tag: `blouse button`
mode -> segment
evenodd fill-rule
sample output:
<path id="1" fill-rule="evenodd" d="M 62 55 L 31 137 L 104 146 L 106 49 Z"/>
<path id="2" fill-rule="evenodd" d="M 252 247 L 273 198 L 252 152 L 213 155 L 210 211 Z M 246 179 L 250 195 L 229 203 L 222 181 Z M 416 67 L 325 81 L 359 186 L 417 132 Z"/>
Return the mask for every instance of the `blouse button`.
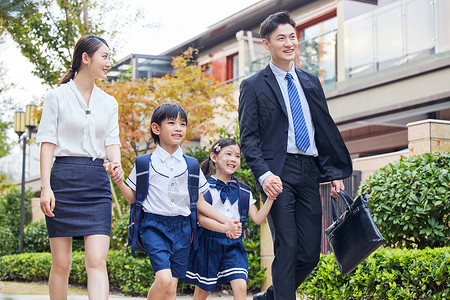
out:
<path id="1" fill-rule="evenodd" d="M 227 209 L 227 212 L 231 211 L 229 210 L 231 209 Z"/>
<path id="2" fill-rule="evenodd" d="M 173 171 L 173 168 L 170 168 L 170 171 Z"/>
<path id="3" fill-rule="evenodd" d="M 175 185 L 173 184 L 175 183 L 171 183 L 171 186 Z"/>
<path id="4" fill-rule="evenodd" d="M 174 202 L 174 199 L 171 199 L 171 202 Z"/>

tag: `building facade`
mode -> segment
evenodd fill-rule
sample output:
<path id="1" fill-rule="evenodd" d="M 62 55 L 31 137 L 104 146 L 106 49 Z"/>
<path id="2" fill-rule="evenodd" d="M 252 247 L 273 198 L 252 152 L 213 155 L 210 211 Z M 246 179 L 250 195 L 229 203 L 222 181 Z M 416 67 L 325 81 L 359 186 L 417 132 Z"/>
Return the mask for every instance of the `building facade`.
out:
<path id="1" fill-rule="evenodd" d="M 296 22 L 299 45 L 296 66 L 318 75 L 322 82 L 327 98 L 330 111 L 341 132 L 353 158 L 397 151 L 408 147 L 406 123 L 427 119 L 450 120 L 450 2 L 446 0 L 427 1 L 423 0 L 381 0 L 377 1 L 323 0 L 317 1 L 295 0 L 263 0 L 213 25 L 205 32 L 163 53 L 166 56 L 177 56 L 190 46 L 199 49 L 198 63 L 203 65 L 206 73 L 223 83 L 238 84 L 244 78 L 251 75 L 265 67 L 270 59 L 262 44 L 259 34 L 259 25 L 269 14 L 283 10 L 288 10 Z"/>

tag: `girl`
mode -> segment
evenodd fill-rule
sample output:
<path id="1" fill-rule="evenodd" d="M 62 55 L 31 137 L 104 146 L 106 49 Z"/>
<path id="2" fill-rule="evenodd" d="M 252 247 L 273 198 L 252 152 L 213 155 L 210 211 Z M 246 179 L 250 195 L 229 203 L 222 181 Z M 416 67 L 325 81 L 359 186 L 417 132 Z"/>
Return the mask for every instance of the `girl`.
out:
<path id="1" fill-rule="evenodd" d="M 199 224 L 212 230 L 204 229 L 200 242 L 199 251 L 191 253 L 189 265 L 184 281 L 196 285 L 193 300 L 206 299 L 209 291 L 213 291 L 217 285 L 230 282 L 235 300 L 246 299 L 247 285 L 248 261 L 246 252 L 241 238 L 237 239 L 230 239 L 223 233 L 217 232 L 221 224 L 199 213 L 198 219 Z M 215 174 L 207 179 L 210 185 L 209 191 L 211 195 L 212 205 L 223 214 L 233 220 L 240 219 L 239 210 L 239 187 L 240 183 L 232 175 L 239 169 L 241 161 L 240 146 L 236 141 L 230 138 L 224 138 L 215 142 L 212 146 L 209 158 L 202 165 L 202 170 L 207 178 L 210 174 L 210 162 L 215 168 Z M 275 199 L 268 199 L 259 211 L 255 205 L 255 201 L 250 192 L 249 205 L 249 215 L 256 224 L 261 224 L 266 217 Z"/>
<path id="2" fill-rule="evenodd" d="M 107 72 L 110 67 L 110 50 L 105 40 L 96 36 L 88 35 L 80 38 L 75 45 L 71 66 L 56 88 L 48 92 L 43 108 L 43 113 L 35 142 L 41 145 L 40 165 L 41 179 L 41 195 L 40 206 L 45 215 L 52 256 L 52 265 L 49 277 L 49 285 L 50 299 L 67 299 L 68 281 L 71 264 L 72 238 L 84 238 L 85 250 L 85 263 L 88 280 L 87 284 L 89 299 L 108 299 L 109 289 L 106 262 L 110 242 L 111 220 L 111 200 L 110 181 L 107 173 L 102 166 L 105 158 L 120 165 L 120 148 L 118 118 L 118 105 L 115 99 L 104 92 L 93 83 L 97 79 L 106 79 Z M 113 180 L 123 179 L 123 172 L 117 172 Z M 52 167 L 53 156 L 56 157 Z"/>

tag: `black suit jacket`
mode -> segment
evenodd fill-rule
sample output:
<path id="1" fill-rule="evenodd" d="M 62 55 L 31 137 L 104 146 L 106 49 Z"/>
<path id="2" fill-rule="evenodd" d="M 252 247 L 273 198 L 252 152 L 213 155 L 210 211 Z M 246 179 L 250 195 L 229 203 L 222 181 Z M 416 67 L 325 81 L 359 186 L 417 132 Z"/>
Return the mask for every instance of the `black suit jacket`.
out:
<path id="1" fill-rule="evenodd" d="M 276 175 L 281 176 L 282 171 L 286 156 L 288 133 L 288 119 L 285 105 L 281 90 L 271 69 L 269 65 L 265 69 L 246 79 L 240 84 L 239 109 L 240 142 L 243 154 L 255 177 L 257 179 L 269 170 Z M 310 108 L 312 120 L 315 128 L 315 140 L 319 155 L 316 161 L 320 172 L 319 182 L 323 182 L 346 178 L 352 174 L 352 163 L 349 153 L 338 129 L 329 113 L 325 96 L 318 77 L 300 69 L 295 69 Z"/>

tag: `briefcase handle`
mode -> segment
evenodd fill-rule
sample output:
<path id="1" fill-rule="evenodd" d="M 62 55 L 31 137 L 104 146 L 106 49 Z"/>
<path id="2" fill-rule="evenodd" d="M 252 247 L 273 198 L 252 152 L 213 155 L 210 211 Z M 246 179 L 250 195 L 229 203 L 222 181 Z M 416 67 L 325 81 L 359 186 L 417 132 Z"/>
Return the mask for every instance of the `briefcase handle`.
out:
<path id="1" fill-rule="evenodd" d="M 344 200 L 346 204 L 347 208 L 348 208 L 353 204 L 353 200 L 345 191 L 341 189 L 339 192 L 340 195 Z M 333 197 L 331 197 L 331 201 L 332 211 L 333 222 L 337 220 L 338 219 L 336 203 L 336 199 Z"/>

